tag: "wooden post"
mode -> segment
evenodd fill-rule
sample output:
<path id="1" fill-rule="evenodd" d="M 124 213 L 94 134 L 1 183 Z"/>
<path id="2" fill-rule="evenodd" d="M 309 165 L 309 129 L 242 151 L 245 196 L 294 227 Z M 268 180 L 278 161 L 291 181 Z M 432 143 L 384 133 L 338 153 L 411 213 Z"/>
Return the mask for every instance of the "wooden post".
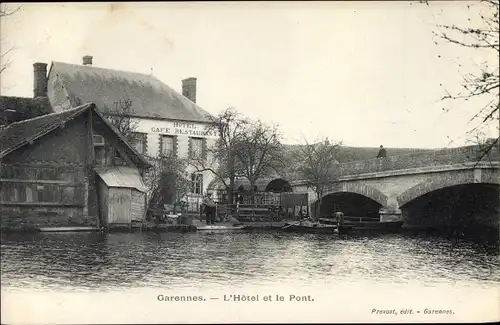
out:
<path id="1" fill-rule="evenodd" d="M 90 105 L 88 112 L 88 128 L 87 132 L 88 136 L 88 144 L 87 148 L 88 152 L 87 159 L 87 171 L 88 185 L 87 192 L 88 190 L 87 201 L 87 212 L 90 216 L 94 211 L 96 214 L 97 228 L 100 229 L 100 214 L 99 209 L 90 209 L 92 208 L 90 203 L 93 202 L 98 205 L 98 201 L 95 195 L 96 193 L 94 171 L 94 155 L 93 132 L 93 113 L 94 105 Z M 96 200 L 92 200 L 95 196 Z"/>
<path id="2" fill-rule="evenodd" d="M 147 192 L 145 192 L 144 197 L 144 210 L 145 208 L 143 215 L 141 219 L 141 224 L 140 231 L 142 234 L 143 228 L 145 223 L 148 210 L 148 206 L 147 202 L 148 202 L 147 196 L 148 196 Z"/>
<path id="3" fill-rule="evenodd" d="M 90 107 L 88 113 L 88 130 L 89 142 L 88 151 L 89 149 L 88 163 L 89 165 L 93 165 L 94 159 L 93 140 L 93 120 L 92 107 Z"/>

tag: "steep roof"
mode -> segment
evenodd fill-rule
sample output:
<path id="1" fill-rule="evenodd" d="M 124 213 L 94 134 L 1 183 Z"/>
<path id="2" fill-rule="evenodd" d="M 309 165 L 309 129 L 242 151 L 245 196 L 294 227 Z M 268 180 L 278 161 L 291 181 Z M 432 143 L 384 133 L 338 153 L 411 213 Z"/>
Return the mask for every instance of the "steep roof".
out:
<path id="1" fill-rule="evenodd" d="M 89 65 L 79 65 L 56 62 L 52 62 L 49 74 L 49 81 L 56 78 L 61 81 L 75 104 L 93 102 L 101 112 L 106 113 L 112 112 L 117 102 L 128 100 L 132 100 L 132 116 L 147 118 L 169 119 L 202 122 L 206 121 L 209 113 L 152 75 L 108 69 L 96 67 Z"/>
<path id="2" fill-rule="evenodd" d="M 53 113 L 13 123 L 3 128 L 0 128 L 0 159 L 9 153 L 50 132 L 59 126 L 73 119 L 88 109 L 89 109 L 92 104 L 87 104 L 79 107 L 58 113 Z"/>
<path id="3" fill-rule="evenodd" d="M 47 97 L 30 98 L 9 96 L 0 96 L 0 124 L 8 124 L 14 122 L 32 118 L 53 112 L 52 108 Z"/>
<path id="4" fill-rule="evenodd" d="M 126 147 L 129 151 L 134 161 L 144 166 L 151 166 L 125 139 L 115 128 L 106 121 L 99 112 L 95 110 L 95 104 L 89 103 L 78 107 L 61 112 L 53 113 L 18 122 L 12 123 L 7 126 L 0 129 L 0 158 L 1 158 L 23 146 L 51 132 L 61 125 L 70 121 L 91 109 L 95 112 L 98 117 L 111 129 Z"/>

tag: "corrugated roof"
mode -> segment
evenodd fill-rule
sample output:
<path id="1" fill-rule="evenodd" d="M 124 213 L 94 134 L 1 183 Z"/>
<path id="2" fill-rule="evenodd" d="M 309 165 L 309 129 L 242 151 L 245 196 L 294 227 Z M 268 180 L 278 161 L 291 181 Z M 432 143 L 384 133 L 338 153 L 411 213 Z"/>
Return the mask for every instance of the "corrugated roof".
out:
<path id="1" fill-rule="evenodd" d="M 101 112 L 108 113 L 114 109 L 116 102 L 131 100 L 133 111 L 132 115 L 138 117 L 168 119 L 204 122 L 210 114 L 200 107 L 153 76 L 144 74 L 95 67 L 88 65 L 79 65 L 57 62 L 53 62 L 49 74 L 49 84 L 55 77 L 64 84 L 65 89 L 76 102 L 93 102 Z"/>
<path id="2" fill-rule="evenodd" d="M 146 192 L 146 187 L 142 180 L 138 170 L 134 168 L 122 166 L 117 166 L 113 167 L 95 168 L 96 172 L 106 184 L 109 187 L 115 187 L 134 188 L 142 192 Z"/>
<path id="3" fill-rule="evenodd" d="M 84 112 L 92 106 L 92 104 L 87 104 L 62 112 L 49 114 L 18 122 L 12 123 L 5 127 L 0 129 L 0 158 L 1 158 L 20 147 L 50 132 L 62 124 L 67 122 Z"/>

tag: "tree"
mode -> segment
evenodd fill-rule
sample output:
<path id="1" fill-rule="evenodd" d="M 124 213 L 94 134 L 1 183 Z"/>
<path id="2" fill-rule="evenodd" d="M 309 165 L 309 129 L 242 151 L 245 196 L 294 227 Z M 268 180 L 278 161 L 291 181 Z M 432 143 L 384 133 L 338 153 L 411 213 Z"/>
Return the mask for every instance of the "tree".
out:
<path id="1" fill-rule="evenodd" d="M 130 143 L 134 144 L 137 140 L 134 133 L 136 131 L 138 124 L 138 120 L 133 119 L 134 113 L 132 101 L 127 98 L 125 99 L 114 102 L 114 107 L 111 108 L 104 114 L 107 119 Z"/>
<path id="2" fill-rule="evenodd" d="M 268 175 L 270 171 L 279 169 L 284 163 L 283 158 L 283 148 L 281 142 L 281 136 L 276 125 L 266 125 L 261 120 L 247 122 L 239 140 L 236 145 L 235 152 L 237 159 L 237 163 L 240 165 L 243 176 L 250 182 L 250 192 L 253 196 L 256 181 L 261 178 Z"/>
<path id="3" fill-rule="evenodd" d="M 148 161 L 153 165 L 146 174 L 145 180 L 147 191 L 147 210 L 157 207 L 161 207 L 162 204 L 179 204 L 190 191 L 190 182 L 186 171 L 187 161 L 173 156 L 148 157 Z"/>
<path id="4" fill-rule="evenodd" d="M 209 121 L 206 127 L 206 132 L 217 134 L 218 138 L 213 146 L 207 147 L 207 156 L 196 158 L 190 160 L 190 164 L 195 167 L 197 171 L 209 171 L 223 184 L 227 191 L 228 195 L 229 204 L 233 204 L 233 198 L 232 194 L 235 178 L 242 175 L 237 163 L 237 159 L 235 151 L 238 143 L 241 139 L 247 123 L 240 113 L 233 108 L 229 107 L 218 115 L 209 117 Z"/>
<path id="5" fill-rule="evenodd" d="M 2 73 L 10 66 L 11 62 L 12 61 L 8 60 L 8 55 L 13 51 L 15 47 L 11 46 L 4 50 L 0 53 L 0 74 Z M 20 7 L 22 6 L 16 7 L 18 8 L 11 9 L 8 5 L 4 4 L 0 4 L 0 19 L 2 20 L 8 17 L 13 15 L 22 8 Z"/>
<path id="6" fill-rule="evenodd" d="M 306 181 L 307 187 L 314 191 L 317 197 L 317 202 L 316 217 L 320 216 L 319 215 L 322 199 L 325 191 L 337 178 L 338 166 L 338 162 L 336 159 L 336 152 L 341 143 L 331 143 L 327 138 L 319 142 L 310 144 L 305 140 L 306 144 L 299 147 L 297 158 L 298 172 L 302 179 Z"/>
<path id="7" fill-rule="evenodd" d="M 477 124 L 466 134 L 481 133 L 483 128 L 488 126 L 497 119 L 500 123 L 499 114 L 499 61 L 500 57 L 499 32 L 499 0 L 483 0 L 478 3 L 466 6 L 472 15 L 460 25 L 450 24 L 438 25 L 439 30 L 433 33 L 440 39 L 460 47 L 481 51 L 482 57 L 486 58 L 474 73 L 468 73 L 463 76 L 462 91 L 451 93 L 447 91 L 441 100 L 458 100 L 471 101 L 478 98 L 480 103 L 470 121 Z M 494 139 L 483 141 L 479 157 L 479 161 L 490 152 L 496 145 L 500 147 L 499 136 Z M 488 62 L 488 58 L 496 57 L 496 60 Z M 497 129 L 500 130 L 500 124 Z"/>

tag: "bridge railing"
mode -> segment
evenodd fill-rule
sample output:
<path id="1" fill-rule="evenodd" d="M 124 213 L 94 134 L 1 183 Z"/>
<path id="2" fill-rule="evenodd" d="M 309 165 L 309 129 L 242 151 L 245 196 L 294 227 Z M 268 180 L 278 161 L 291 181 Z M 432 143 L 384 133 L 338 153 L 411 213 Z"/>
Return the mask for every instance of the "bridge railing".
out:
<path id="1" fill-rule="evenodd" d="M 382 158 L 376 158 L 368 160 L 345 163 L 339 164 L 339 177 L 361 174 L 382 172 L 385 171 L 400 170 L 433 166 L 451 165 L 462 164 L 477 162 L 483 153 L 483 148 L 479 146 L 468 146 L 466 147 L 452 148 L 394 156 Z M 495 148 L 481 159 L 482 162 L 498 162 L 500 157 L 497 149 Z"/>

